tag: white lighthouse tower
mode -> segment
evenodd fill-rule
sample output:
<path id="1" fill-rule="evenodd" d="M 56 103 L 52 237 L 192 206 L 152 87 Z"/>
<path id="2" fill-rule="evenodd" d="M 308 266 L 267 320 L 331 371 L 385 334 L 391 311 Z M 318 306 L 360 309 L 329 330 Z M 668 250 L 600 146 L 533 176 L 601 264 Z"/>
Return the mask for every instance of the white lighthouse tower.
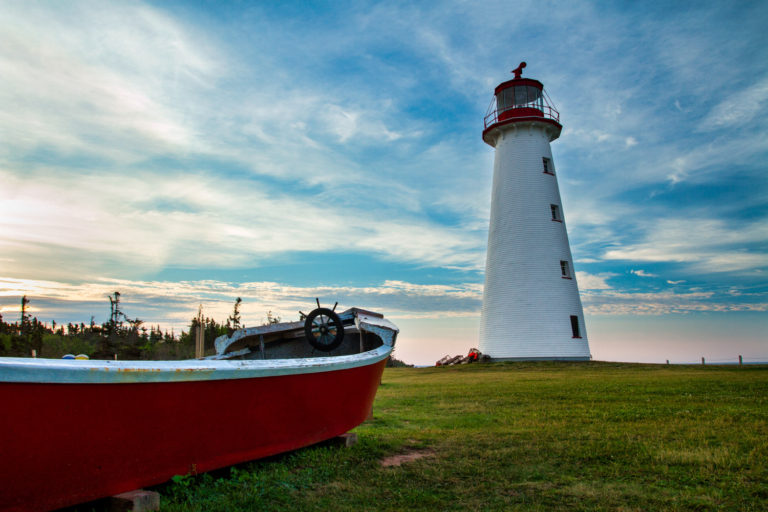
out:
<path id="1" fill-rule="evenodd" d="M 558 113 L 549 102 L 541 82 L 521 76 L 524 62 L 514 72 L 514 78 L 497 86 L 494 99 L 485 118 L 484 141 L 495 148 L 491 209 L 479 349 L 495 360 L 587 360 L 591 358 L 558 185 L 556 168 L 551 153 L 550 142 L 558 138 L 562 129 Z"/>

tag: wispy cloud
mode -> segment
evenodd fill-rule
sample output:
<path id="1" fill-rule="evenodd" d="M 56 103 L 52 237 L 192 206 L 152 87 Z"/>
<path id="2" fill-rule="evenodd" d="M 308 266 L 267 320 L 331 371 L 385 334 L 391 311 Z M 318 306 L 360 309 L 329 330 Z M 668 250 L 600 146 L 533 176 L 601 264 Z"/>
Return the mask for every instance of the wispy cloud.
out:
<path id="1" fill-rule="evenodd" d="M 694 270 L 699 273 L 751 271 L 765 267 L 768 261 L 768 255 L 760 248 L 760 244 L 768 237 L 768 226 L 763 221 L 743 223 L 737 231 L 722 220 L 714 219 L 664 219 L 646 225 L 643 237 L 636 242 L 606 251 L 603 257 L 609 260 L 624 260 L 638 262 L 669 262 L 686 263 Z"/>
<path id="2" fill-rule="evenodd" d="M 142 318 L 148 322 L 178 329 L 185 327 L 199 305 L 203 305 L 206 315 L 223 321 L 231 311 L 235 298 L 243 298 L 243 317 L 246 324 L 262 323 L 268 310 L 287 320 L 297 318 L 300 310 L 307 312 L 312 309 L 317 297 L 325 304 L 338 301 L 341 308 L 358 306 L 386 312 L 387 317 L 404 319 L 423 318 L 449 318 L 478 315 L 482 295 L 482 286 L 474 283 L 451 285 L 429 285 L 397 281 L 387 281 L 369 286 L 291 286 L 275 282 L 248 282 L 238 283 L 218 281 L 130 281 L 122 279 L 101 279 L 91 282 L 76 284 L 48 281 L 0 278 L 0 313 L 16 313 L 22 294 L 31 298 L 31 311 L 47 321 L 53 319 L 63 322 L 88 320 L 83 318 L 73 318 L 72 309 L 92 308 L 90 314 L 98 315 L 105 308 L 107 297 L 115 291 L 120 291 L 125 314 Z"/>
<path id="3" fill-rule="evenodd" d="M 684 314 L 700 312 L 763 312 L 768 311 L 768 302 L 763 294 L 763 302 L 734 302 L 720 296 L 715 296 L 714 292 L 693 292 L 687 293 L 659 292 L 634 293 L 613 291 L 598 293 L 588 291 L 582 295 L 585 313 L 595 315 L 657 315 Z"/>
<path id="4" fill-rule="evenodd" d="M 316 297 L 326 304 L 338 301 L 341 308 L 356 306 L 379 310 L 394 319 L 424 319 L 477 318 L 482 298 L 482 286 L 476 283 L 430 285 L 400 281 L 386 281 L 365 286 L 296 286 L 270 281 L 251 282 L 201 281 L 136 281 L 103 278 L 95 281 L 76 284 L 3 278 L 0 282 L 0 311 L 9 319 L 19 311 L 19 300 L 23 294 L 31 299 L 32 312 L 43 320 L 64 322 L 85 320 L 75 312 L 85 310 L 99 318 L 107 316 L 107 297 L 115 291 L 120 291 L 126 314 L 179 331 L 186 326 L 199 305 L 203 305 L 206 315 L 223 321 L 231 312 L 235 297 L 243 298 L 243 318 L 250 325 L 262 323 L 268 310 L 286 320 L 297 318 L 299 310 L 311 310 Z M 594 276 L 584 272 L 577 272 L 586 313 L 596 315 L 659 315 L 675 313 L 761 311 L 768 311 L 768 294 L 728 290 L 723 292 L 666 290 L 647 292 L 616 289 L 607 282 L 613 275 Z"/>
<path id="5" fill-rule="evenodd" d="M 729 90 L 724 96 L 721 102 L 717 103 L 707 115 L 699 127 L 703 130 L 708 130 L 739 125 L 750 122 L 757 116 L 763 117 L 768 109 L 768 76 L 764 76 L 742 90 Z"/>
<path id="6" fill-rule="evenodd" d="M 140 174 L 124 178 L 95 176 L 81 182 L 78 188 L 67 188 L 67 179 L 52 178 L 43 183 L 30 184 L 12 176 L 4 176 L 6 186 L 0 194 L 0 214 L 5 236 L 17 246 L 12 250 L 19 255 L 39 247 L 55 247 L 84 250 L 138 268 L 152 269 L 171 264 L 226 267 L 254 264 L 267 255 L 297 251 L 360 250 L 404 261 L 475 268 L 482 265 L 482 250 L 475 239 L 467 239 L 463 231 L 439 225 L 422 218 L 388 220 L 358 209 L 326 208 L 322 198 L 303 198 L 286 195 L 274 196 L 251 186 L 246 178 L 219 183 L 206 176 Z M 47 275 L 68 275 L 81 269 L 62 267 L 41 271 Z M 25 264 L 22 260 L 11 263 L 11 267 Z"/>
<path id="7" fill-rule="evenodd" d="M 721 289 L 709 291 L 703 291 L 692 286 L 682 290 L 677 286 L 686 282 L 682 280 L 666 282 L 676 288 L 647 291 L 636 288 L 628 288 L 621 285 L 614 285 L 608 282 L 618 276 L 614 273 L 606 273 L 599 275 L 593 275 L 586 272 L 576 272 L 585 312 L 591 315 L 656 315 L 685 314 L 699 312 L 735 312 L 768 311 L 768 292 L 764 291 L 749 293 L 744 293 L 740 290 Z M 657 277 L 641 270 L 632 270 L 631 273 L 643 277 Z"/>
<path id="8" fill-rule="evenodd" d="M 15 255 L 12 270 L 19 271 L 27 260 L 24 256 L 42 249 L 82 251 L 138 269 L 159 268 L 169 264 L 227 267 L 257 263 L 261 255 L 295 251 L 360 250 L 403 261 L 439 266 L 481 268 L 483 227 L 473 234 L 460 227 L 444 226 L 421 216 L 426 191 L 403 183 L 400 171 L 381 172 L 376 164 L 366 168 L 332 144 L 390 143 L 420 136 L 420 124 L 389 126 L 395 112 L 387 99 L 363 103 L 353 95 L 345 101 L 333 91 L 298 87 L 283 76 L 277 86 L 262 72 L 248 71 L 241 59 L 222 54 L 224 44 L 199 45 L 197 31 L 142 3 L 109 10 L 84 4 L 51 17 L 46 11 L 5 8 L 8 18 L 19 22 L 3 36 L 8 42 L 0 62 L 8 71 L 0 91 L 9 106 L 0 125 L 9 136 L 3 178 L 3 245 Z M 88 21 L 82 34 L 65 30 L 62 24 L 76 16 Z M 443 185 L 434 187 L 441 193 L 435 202 L 443 204 L 448 192 Z M 81 266 L 60 265 L 62 272 L 82 272 Z M 28 33 L 41 32 L 34 45 L 28 45 Z M 222 94 L 221 87 L 233 86 L 236 95 Z M 246 79 L 265 87 L 245 88 Z M 442 180 L 422 174 L 428 183 Z M 250 175 L 231 171 L 246 168 Z M 279 187 L 268 179 L 283 180 Z"/>
<path id="9" fill-rule="evenodd" d="M 642 269 L 633 269 L 629 271 L 631 272 L 630 273 L 640 277 L 658 277 L 657 274 L 650 273 L 645 271 Z"/>
<path id="10" fill-rule="evenodd" d="M 6 3 L 1 9 L 4 21 L 0 65 L 4 79 L 0 89 L 0 98 L 5 106 L 0 117 L 0 127 L 4 136 L 3 153 L 12 159 L 25 157 L 31 151 L 55 151 L 64 159 L 75 157 L 99 158 L 126 163 L 139 161 L 148 154 L 182 150 L 192 145 L 202 145 L 203 141 L 189 124 L 179 103 L 189 101 L 192 94 L 211 93 L 219 69 L 215 52 L 207 51 L 173 20 L 159 11 L 140 4 L 121 6 L 82 3 L 47 7 Z"/>

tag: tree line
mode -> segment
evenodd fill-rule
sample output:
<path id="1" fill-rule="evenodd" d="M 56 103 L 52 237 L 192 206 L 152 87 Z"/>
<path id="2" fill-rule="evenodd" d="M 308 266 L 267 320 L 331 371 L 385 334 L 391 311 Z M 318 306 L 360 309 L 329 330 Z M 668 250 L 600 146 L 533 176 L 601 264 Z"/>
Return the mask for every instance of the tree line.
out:
<path id="1" fill-rule="evenodd" d="M 195 357 L 195 332 L 201 324 L 204 332 L 204 347 L 206 355 L 215 353 L 214 340 L 219 336 L 230 333 L 242 327 L 239 309 L 242 302 L 240 298 L 236 300 L 232 315 L 222 324 L 211 318 L 199 316 L 191 319 L 188 329 L 177 335 L 173 332 L 163 331 L 159 325 L 146 325 L 142 319 L 128 317 L 121 308 L 119 291 L 109 297 L 110 307 L 109 320 L 98 325 L 92 316 L 89 323 L 57 324 L 54 320 L 50 325 L 29 314 L 30 301 L 25 295 L 21 300 L 21 313 L 18 320 L 12 323 L 6 322 L 0 313 L 0 357 L 31 357 L 60 358 L 67 354 L 86 354 L 92 359 L 148 360 L 168 360 L 189 359 Z M 279 317 L 275 317 L 269 312 L 268 321 L 273 323 L 280 322 Z"/>

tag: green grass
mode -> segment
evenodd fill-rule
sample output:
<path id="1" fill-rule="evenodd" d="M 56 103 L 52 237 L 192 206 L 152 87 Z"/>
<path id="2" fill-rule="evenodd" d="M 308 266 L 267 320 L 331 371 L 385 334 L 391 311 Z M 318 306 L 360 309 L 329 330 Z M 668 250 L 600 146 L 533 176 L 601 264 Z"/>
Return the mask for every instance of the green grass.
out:
<path id="1" fill-rule="evenodd" d="M 387 369 L 374 406 L 374 419 L 356 429 L 361 441 L 351 449 L 319 446 L 197 477 L 177 478 L 175 483 L 160 487 L 164 511 L 315 510 L 768 510 L 768 367 L 661 366 L 602 363 L 541 363 L 476 364 L 457 367 L 417 369 L 405 368 Z M 397 467 L 381 467 L 383 457 L 420 450 L 433 454 Z"/>

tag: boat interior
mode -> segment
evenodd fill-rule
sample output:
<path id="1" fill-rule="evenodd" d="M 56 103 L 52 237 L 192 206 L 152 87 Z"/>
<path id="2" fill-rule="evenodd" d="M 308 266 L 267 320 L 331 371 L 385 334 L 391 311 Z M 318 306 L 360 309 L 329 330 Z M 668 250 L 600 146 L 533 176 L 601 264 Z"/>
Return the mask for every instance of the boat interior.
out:
<path id="1" fill-rule="evenodd" d="M 350 309 L 338 314 L 329 309 L 319 308 L 304 317 L 303 321 L 272 324 L 235 331 L 231 336 L 223 335 L 215 341 L 217 353 L 205 359 L 250 360 L 259 360 L 329 357 L 357 354 L 373 350 L 381 346 L 385 342 L 378 333 L 360 328 L 359 315 L 383 319 L 383 315 L 355 308 Z"/>

